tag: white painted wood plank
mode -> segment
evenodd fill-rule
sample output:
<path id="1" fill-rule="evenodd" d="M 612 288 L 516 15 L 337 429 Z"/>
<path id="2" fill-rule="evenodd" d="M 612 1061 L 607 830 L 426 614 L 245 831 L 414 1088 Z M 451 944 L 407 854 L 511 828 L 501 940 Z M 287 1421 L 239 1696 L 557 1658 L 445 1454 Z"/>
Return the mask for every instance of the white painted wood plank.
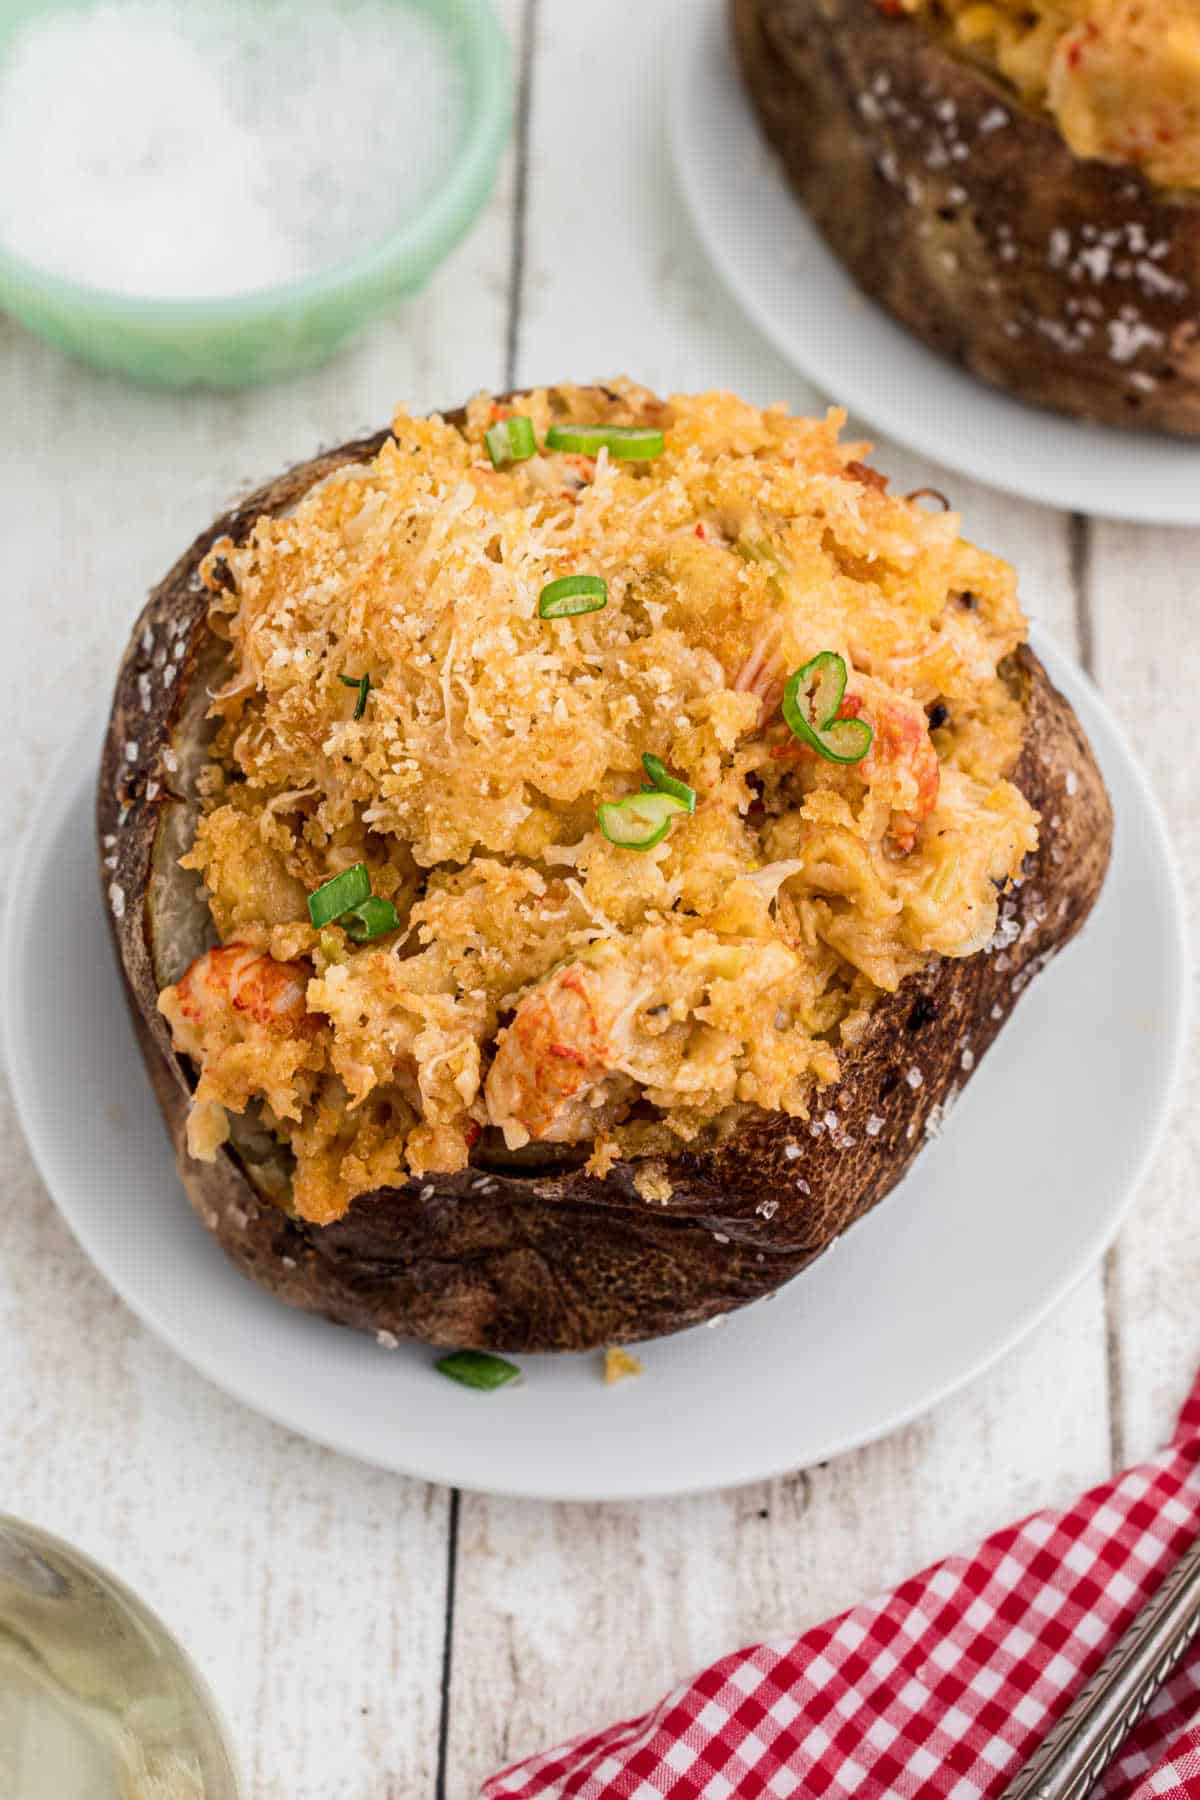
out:
<path id="1" fill-rule="evenodd" d="M 1194 897 L 1200 889 L 1200 764 L 1196 748 L 1195 705 L 1200 686 L 1199 532 L 1160 530 L 1107 524 L 1096 526 L 1089 571 L 1096 639 L 1096 669 L 1108 701 L 1124 725 L 1163 805 L 1193 911 L 1190 922 L 1194 957 L 1198 946 Z M 1120 1332 L 1119 1379 L 1122 1436 L 1130 1459 L 1143 1454 L 1166 1436 L 1200 1362 L 1200 1123 L 1193 1103 L 1200 1077 L 1200 1037 L 1195 1031 L 1173 1123 L 1112 1257 L 1111 1292 Z"/>
<path id="2" fill-rule="evenodd" d="M 570 1508 L 463 1497 L 461 1518 L 447 1792 L 457 1800 L 508 1759 L 638 1710 L 690 1669 L 760 1635 L 800 1629 L 1036 1505 L 1067 1496 L 1106 1472 L 1108 1452 L 1102 1283 L 1097 1271 L 1031 1340 L 957 1398 L 890 1440 L 806 1475 L 730 1494 L 640 1506 Z M 623 0 L 592 10 L 543 1 L 535 69 L 524 295 L 517 376 L 524 382 L 628 373 L 664 391 L 720 385 L 803 409 L 823 404 L 740 315 L 706 262 L 681 211 L 662 133 L 661 82 L 671 50 L 671 8 Z M 968 535 L 1019 562 L 1027 605 L 1069 650 L 1076 646 L 1069 521 L 1058 515 L 989 492 L 883 445 L 877 458 L 903 490 L 930 481 L 955 497 Z M 581 93 L 619 96 L 620 128 L 581 154 L 575 115 Z M 823 1371 L 796 1371 L 797 1394 Z"/>
<path id="3" fill-rule="evenodd" d="M 220 1395 L 147 1335 L 87 1264 L 40 1187 L 6 1100 L 0 1109 L 0 1506 L 62 1533 L 116 1569 L 175 1627 L 213 1683 L 246 1766 L 249 1800 L 327 1800 L 342 1794 L 396 1800 L 434 1793 L 444 1627 L 448 1494 L 349 1463 L 261 1420 Z M 6 643 L 20 651 L 10 688 L 0 832 L 8 845 L 34 811 L 55 752 L 87 710 L 105 703 L 123 641 L 146 589 L 231 496 L 317 449 L 386 422 L 399 401 L 425 410 L 502 381 L 507 327 L 513 169 L 510 157 L 499 190 L 480 225 L 419 298 L 376 326 L 327 369 L 297 383 L 232 396 L 143 392 L 65 361 L 9 323 L 0 323 L 0 409 L 9 425 L 3 475 Z M 511 25 L 522 0 L 504 0 Z"/>

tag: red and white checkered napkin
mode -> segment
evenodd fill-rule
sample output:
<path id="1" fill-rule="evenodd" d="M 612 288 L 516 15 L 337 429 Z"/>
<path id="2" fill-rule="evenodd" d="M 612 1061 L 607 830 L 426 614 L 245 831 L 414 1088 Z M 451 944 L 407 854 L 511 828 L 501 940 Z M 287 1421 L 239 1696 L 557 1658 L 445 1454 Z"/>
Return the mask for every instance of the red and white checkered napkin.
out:
<path id="1" fill-rule="evenodd" d="M 1158 1456 L 1085 1495 L 1065 1513 L 1040 1513 L 991 1537 L 970 1558 L 952 1558 L 906 1581 L 893 1593 L 805 1633 L 749 1648 L 714 1664 L 667 1696 L 653 1712 L 543 1754 L 485 1782 L 481 1800 L 779 1800 L 788 1796 L 922 1797 L 973 1800 L 1002 1793 L 1174 1562 L 1200 1531 L 1200 1380 L 1196 1382 L 1171 1445 Z M 1200 1648 L 1193 1648 L 1094 1792 L 1098 1800 L 1196 1800 L 1200 1795 Z"/>

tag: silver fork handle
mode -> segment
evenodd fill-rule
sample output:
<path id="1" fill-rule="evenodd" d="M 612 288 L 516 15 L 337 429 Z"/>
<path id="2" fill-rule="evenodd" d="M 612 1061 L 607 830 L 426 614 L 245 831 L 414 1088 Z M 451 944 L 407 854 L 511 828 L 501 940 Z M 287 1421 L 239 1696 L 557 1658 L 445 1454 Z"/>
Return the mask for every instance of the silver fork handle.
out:
<path id="1" fill-rule="evenodd" d="M 1198 1537 L 1167 1575 L 1098 1670 L 1047 1736 L 1014 1783 L 1005 1790 L 1002 1800 L 1083 1800 L 1162 1686 L 1200 1634 L 1200 1541 Z"/>

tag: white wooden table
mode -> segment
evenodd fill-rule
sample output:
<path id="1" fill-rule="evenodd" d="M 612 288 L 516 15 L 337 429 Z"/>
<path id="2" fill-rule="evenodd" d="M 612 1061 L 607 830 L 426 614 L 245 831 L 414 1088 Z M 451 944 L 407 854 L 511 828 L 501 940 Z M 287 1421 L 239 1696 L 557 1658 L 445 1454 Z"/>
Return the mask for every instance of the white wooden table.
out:
<path id="1" fill-rule="evenodd" d="M 1200 1358 L 1200 1237 L 1195 1206 L 1200 1127 L 1185 1104 L 1117 1246 L 1031 1340 L 950 1402 L 884 1443 L 763 1487 L 670 1503 L 584 1507 L 498 1501 L 388 1476 L 314 1447 L 229 1402 L 147 1335 L 82 1257 L 36 1177 L 7 1101 L 0 1119 L 0 1505 L 65 1535 L 119 1571 L 167 1617 L 209 1675 L 235 1732 L 252 1800 L 460 1800 L 506 1760 L 650 1704 L 673 1679 L 743 1640 L 813 1622 L 1033 1506 L 1067 1496 L 1160 1440 Z M 285 464 L 385 421 L 399 399 L 417 409 L 453 404 L 477 387 L 628 372 L 664 391 L 722 385 L 802 409 L 823 404 L 741 318 L 700 253 L 681 210 L 663 137 L 661 85 L 672 42 L 670 0 L 506 0 L 523 73 L 518 136 L 483 222 L 424 295 L 323 372 L 297 384 L 231 398 L 142 393 L 67 363 L 8 323 L 0 323 L 6 716 L 0 822 L 8 845 L 36 811 L 52 757 L 80 714 L 103 697 L 143 591 L 231 495 Z M 880 445 L 902 488 L 928 478 L 953 493 L 970 535 L 1019 564 L 1026 607 L 1089 666 L 1139 747 L 1165 804 L 1190 886 L 1200 883 L 1200 787 L 1195 710 L 1200 683 L 1200 533 L 1114 527 L 1012 501 Z"/>

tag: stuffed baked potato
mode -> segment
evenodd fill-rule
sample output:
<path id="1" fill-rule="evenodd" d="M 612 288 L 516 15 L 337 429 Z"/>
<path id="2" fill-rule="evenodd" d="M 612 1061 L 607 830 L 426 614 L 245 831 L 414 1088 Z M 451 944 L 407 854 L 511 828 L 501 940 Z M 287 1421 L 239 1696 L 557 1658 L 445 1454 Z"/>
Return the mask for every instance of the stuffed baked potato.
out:
<path id="1" fill-rule="evenodd" d="M 478 1348 L 579 1349 L 672 1332 L 772 1292 L 893 1187 L 963 1086 L 1034 972 L 1078 930 L 1098 894 L 1109 856 L 1109 802 L 1079 724 L 1027 647 L 1011 569 L 958 538 L 956 517 L 895 496 L 837 429 L 714 394 L 662 401 L 627 383 L 609 389 L 561 387 L 414 419 L 290 470 L 203 534 L 148 599 L 119 673 L 97 793 L 102 884 L 140 1041 L 194 1207 L 241 1269 L 284 1301 L 383 1336 Z"/>
<path id="2" fill-rule="evenodd" d="M 730 0 L 737 56 L 760 121 L 814 222 L 864 290 L 932 347 L 1021 398 L 1096 422 L 1189 435 L 1200 433 L 1200 12 L 1190 0 L 787 0 Z"/>

